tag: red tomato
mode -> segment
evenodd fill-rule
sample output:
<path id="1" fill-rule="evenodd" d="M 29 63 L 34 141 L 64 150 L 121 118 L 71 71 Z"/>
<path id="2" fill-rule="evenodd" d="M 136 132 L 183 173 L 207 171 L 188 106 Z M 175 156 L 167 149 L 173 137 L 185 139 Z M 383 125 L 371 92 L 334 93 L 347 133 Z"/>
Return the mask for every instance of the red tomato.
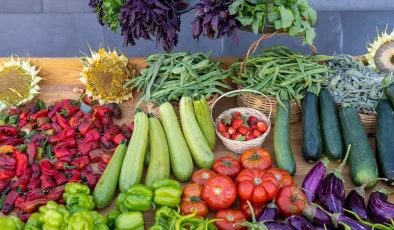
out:
<path id="1" fill-rule="evenodd" d="M 222 219 L 214 223 L 218 230 L 247 230 L 247 227 L 245 227 L 238 225 L 233 225 L 239 223 L 243 223 L 247 219 L 245 214 L 243 211 L 237 210 L 231 210 L 227 209 L 229 210 L 221 210 L 216 213 L 215 219 Z"/>
<path id="2" fill-rule="evenodd" d="M 216 173 L 209 169 L 201 169 L 197 171 L 193 174 L 191 181 L 191 183 L 195 183 L 203 185 L 207 182 L 208 178 L 209 180 L 212 176 L 216 175 Z"/>
<path id="3" fill-rule="evenodd" d="M 241 170 L 241 166 L 239 161 L 233 157 L 229 156 L 225 156 L 220 158 L 215 161 L 212 167 L 213 171 L 219 174 L 227 176 L 234 180 L 237 176 Z"/>
<path id="4" fill-rule="evenodd" d="M 247 201 L 241 200 L 240 204 L 240 208 L 246 215 L 248 220 L 252 221 L 252 213 L 250 208 L 248 204 L 247 205 Z M 255 216 L 257 218 L 261 212 L 262 212 L 266 205 L 256 205 L 251 203 L 252 208 Z"/>
<path id="5" fill-rule="evenodd" d="M 243 152 L 240 158 L 240 160 L 242 167 L 247 169 L 252 168 L 267 169 L 271 168 L 272 164 L 271 156 L 267 150 L 263 148 L 252 148 Z"/>
<path id="6" fill-rule="evenodd" d="M 267 171 L 267 172 L 272 173 L 276 178 L 279 181 L 280 187 L 285 187 L 294 183 L 293 178 L 287 171 L 282 169 L 276 168 L 272 168 L 268 170 Z"/>
<path id="7" fill-rule="evenodd" d="M 257 123 L 257 131 L 258 129 L 261 133 L 265 133 L 266 132 L 268 128 L 266 123 L 263 121 L 261 121 Z"/>
<path id="8" fill-rule="evenodd" d="M 197 211 L 196 217 L 203 217 L 207 216 L 208 212 L 209 211 L 207 206 L 204 202 L 201 197 L 203 186 L 199 184 L 193 183 L 195 184 L 188 184 L 183 190 L 182 200 L 180 206 L 180 210 L 183 215 L 193 214 L 196 209 Z"/>
<path id="9" fill-rule="evenodd" d="M 214 210 L 219 210 L 228 208 L 235 202 L 237 194 L 237 190 L 235 185 L 233 181 L 229 177 L 222 175 L 216 175 L 209 179 L 204 186 L 202 192 L 202 197 L 205 202 L 208 206 L 210 208 Z"/>
<path id="10" fill-rule="evenodd" d="M 298 186 L 293 184 L 285 187 L 280 188 L 280 189 L 275 199 L 275 202 L 279 210 L 280 215 L 285 218 L 290 216 L 293 215 L 297 215 L 302 214 L 306 204 L 308 203 L 307 198 L 303 192 Z"/>
<path id="11" fill-rule="evenodd" d="M 265 204 L 269 201 L 273 199 L 277 195 L 279 188 L 279 183 L 273 174 L 269 173 L 265 170 L 256 168 L 252 168 L 250 169 L 245 169 L 241 171 L 236 180 L 237 187 L 238 189 L 238 193 L 241 199 L 245 200 L 249 200 L 252 204 L 261 204 L 259 205 Z"/>

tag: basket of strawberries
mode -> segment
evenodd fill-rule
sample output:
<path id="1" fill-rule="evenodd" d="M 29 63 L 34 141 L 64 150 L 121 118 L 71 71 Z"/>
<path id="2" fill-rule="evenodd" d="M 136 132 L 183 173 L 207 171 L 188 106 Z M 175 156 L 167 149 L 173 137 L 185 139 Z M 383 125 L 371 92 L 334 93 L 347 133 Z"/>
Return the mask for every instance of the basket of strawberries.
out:
<path id="1" fill-rule="evenodd" d="M 243 107 L 239 107 L 226 110 L 217 117 L 214 122 L 216 133 L 222 141 L 227 149 L 235 153 L 239 154 L 248 149 L 262 146 L 271 129 L 271 125 L 270 118 L 272 110 L 272 103 L 268 117 L 262 112 L 253 108 Z M 235 90 L 222 95 L 212 104 L 211 111 L 211 115 L 213 120 L 213 110 L 215 105 L 221 98 L 231 94 L 248 92 L 262 95 L 270 101 L 267 96 L 260 92 L 252 90 L 243 89 L 241 90 Z"/>

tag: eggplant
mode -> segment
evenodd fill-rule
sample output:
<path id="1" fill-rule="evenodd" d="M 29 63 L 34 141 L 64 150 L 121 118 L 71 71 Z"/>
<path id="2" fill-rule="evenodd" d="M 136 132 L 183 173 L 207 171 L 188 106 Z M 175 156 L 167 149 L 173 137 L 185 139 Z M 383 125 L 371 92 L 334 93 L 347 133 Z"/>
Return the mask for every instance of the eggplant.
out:
<path id="1" fill-rule="evenodd" d="M 317 226 L 316 225 L 315 230 L 330 230 L 333 229 L 326 226 Z"/>
<path id="2" fill-rule="evenodd" d="M 352 230 L 369 230 L 372 228 L 368 226 L 366 226 L 355 220 L 341 213 L 336 213 L 331 215 L 332 222 L 334 223 L 335 228 L 342 229 L 346 230 L 346 229 L 344 225 L 342 225 L 342 223 L 348 226 Z"/>
<path id="3" fill-rule="evenodd" d="M 343 210 L 345 199 L 345 195 L 344 180 L 341 172 L 346 163 L 348 157 L 350 152 L 351 147 L 349 144 L 347 152 L 344 159 L 337 169 L 326 176 L 322 181 L 318 191 L 319 200 L 322 207 L 326 210 L 331 213 L 342 213 L 345 211 Z"/>
<path id="4" fill-rule="evenodd" d="M 279 214 L 279 210 L 278 208 L 274 202 L 272 202 L 268 204 L 265 209 L 261 212 L 257 218 L 258 223 L 259 222 L 264 221 L 269 221 L 267 220 L 273 221 L 271 220 L 276 221 L 278 218 Z"/>
<path id="5" fill-rule="evenodd" d="M 306 206 L 303 211 L 303 215 L 311 222 L 317 225 L 325 226 L 330 227 L 334 227 L 333 223 L 331 221 L 331 217 L 322 210 L 315 205 L 313 204 L 309 204 L 311 205 Z"/>
<path id="6" fill-rule="evenodd" d="M 394 204 L 387 201 L 389 193 L 385 189 L 381 188 L 371 193 L 369 198 L 367 206 L 368 212 L 369 215 L 376 221 L 380 223 L 385 223 L 392 224 L 391 220 L 389 219 L 394 219 Z"/>
<path id="7" fill-rule="evenodd" d="M 264 221 L 263 223 L 265 227 L 269 229 L 270 230 L 293 230 L 295 229 L 291 226 L 285 223 L 273 221 Z"/>
<path id="8" fill-rule="evenodd" d="M 329 161 L 327 157 L 323 157 L 320 161 L 316 163 L 308 173 L 305 178 L 302 185 L 303 190 L 307 198 L 310 203 L 314 202 L 315 199 L 319 188 L 322 181 L 326 173 L 328 165 L 329 165 Z"/>
<path id="9" fill-rule="evenodd" d="M 285 219 L 285 223 L 286 223 L 294 228 L 294 229 L 299 230 L 303 230 L 307 229 L 312 230 L 316 230 L 316 229 L 309 221 L 302 217 L 298 215 L 293 215 Z"/>

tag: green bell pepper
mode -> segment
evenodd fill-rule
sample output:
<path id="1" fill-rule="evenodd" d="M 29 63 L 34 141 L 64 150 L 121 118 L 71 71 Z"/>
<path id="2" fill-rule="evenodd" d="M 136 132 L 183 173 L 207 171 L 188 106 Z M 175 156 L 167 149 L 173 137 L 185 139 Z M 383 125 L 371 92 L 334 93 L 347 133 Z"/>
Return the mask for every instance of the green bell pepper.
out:
<path id="1" fill-rule="evenodd" d="M 174 180 L 168 179 L 159 179 L 152 184 L 151 188 L 153 191 L 153 202 L 158 205 L 163 206 L 167 206 L 173 208 L 179 205 L 180 203 L 182 192 L 181 186 L 179 182 Z"/>
<path id="2" fill-rule="evenodd" d="M 74 214 L 70 219 L 67 230 L 109 230 L 108 226 L 106 224 L 106 218 L 95 211 L 82 211 Z"/>
<path id="3" fill-rule="evenodd" d="M 82 211 L 90 211 L 94 209 L 95 205 L 93 196 L 90 195 L 90 190 L 88 186 L 76 183 L 68 183 L 65 187 L 65 192 L 62 196 L 65 201 L 67 209 L 70 210 L 71 214 Z"/>
<path id="4" fill-rule="evenodd" d="M 25 225 L 18 217 L 14 216 L 11 216 L 7 217 L 0 217 L 0 229 L 9 230 L 23 230 Z"/>
<path id="5" fill-rule="evenodd" d="M 106 219 L 107 225 L 108 226 L 110 230 L 115 230 L 115 222 L 117 218 L 121 213 L 117 210 L 111 210 L 111 211 L 107 213 Z"/>
<path id="6" fill-rule="evenodd" d="M 58 205 L 55 201 L 49 201 L 46 205 L 39 208 L 39 213 L 34 213 L 28 220 L 25 227 L 25 230 L 39 230 L 43 229 L 48 230 L 67 230 L 67 224 L 70 218 L 70 214 L 68 210 L 62 205 Z"/>
<path id="7" fill-rule="evenodd" d="M 176 216 L 174 210 L 166 206 L 163 206 L 156 210 L 154 217 L 156 229 L 161 229 L 157 227 L 160 226 L 164 229 L 170 230 L 168 229 L 173 229 L 177 217 Z"/>
<path id="8" fill-rule="evenodd" d="M 118 230 L 143 230 L 145 229 L 144 224 L 144 219 L 142 213 L 137 211 L 133 211 L 131 212 L 125 212 L 118 216 L 115 223 L 116 227 L 115 229 Z"/>
<path id="9" fill-rule="evenodd" d="M 121 212 L 135 211 L 139 211 L 143 212 L 149 210 L 151 205 L 153 194 L 153 193 L 147 186 L 140 184 L 136 185 L 131 186 L 127 192 L 119 194 L 119 195 L 116 201 L 117 207 L 117 209 Z"/>

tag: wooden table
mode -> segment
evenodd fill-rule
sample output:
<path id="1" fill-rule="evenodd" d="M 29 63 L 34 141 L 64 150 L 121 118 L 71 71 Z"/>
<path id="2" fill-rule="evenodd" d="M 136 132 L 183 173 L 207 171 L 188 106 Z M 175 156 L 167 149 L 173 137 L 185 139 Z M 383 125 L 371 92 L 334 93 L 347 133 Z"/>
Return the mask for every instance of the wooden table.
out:
<path id="1" fill-rule="evenodd" d="M 76 99 L 80 95 L 73 93 L 73 89 L 77 87 L 81 87 L 80 83 L 78 79 L 82 66 L 80 62 L 76 59 L 62 58 L 31 58 L 33 64 L 41 65 L 42 69 L 39 75 L 47 80 L 39 84 L 42 88 L 41 93 L 38 97 L 48 103 L 63 98 L 71 98 Z M 313 165 L 304 161 L 302 157 L 301 149 L 302 139 L 302 130 L 301 123 L 296 123 L 291 125 L 291 145 L 297 164 L 297 172 L 293 179 L 300 186 L 305 176 Z M 134 92 L 134 100 L 130 100 L 122 105 L 122 119 L 118 120 L 119 123 L 129 123 L 133 120 L 136 101 L 137 102 L 140 96 L 139 92 Z M 227 98 L 220 101 L 214 111 L 214 116 L 218 116 L 223 111 L 228 108 L 236 107 L 236 103 L 235 98 Z M 239 156 L 225 149 L 219 138 L 217 138 L 217 144 L 214 153 L 216 158 L 227 155 Z M 268 136 L 263 146 L 270 152 L 275 163 L 273 143 L 273 128 Z M 345 186 L 346 192 L 349 192 L 354 186 L 351 180 L 348 167 L 343 168 L 343 173 L 345 180 Z M 129 63 L 136 66 L 137 72 L 146 66 L 143 58 L 131 58 Z M 154 211 L 144 212 L 146 226 L 148 227 L 152 225 L 154 221 L 153 219 Z M 237 58 L 219 58 L 224 62 L 223 67 L 227 68 L 229 64 L 237 61 Z M 105 209 L 98 211 L 105 216 L 108 211 L 115 209 L 115 198 L 110 206 Z M 338 167 L 339 163 L 333 162 L 329 166 L 330 171 Z M 391 188 L 380 182 L 374 189 L 381 187 L 391 190 Z M 374 138 L 369 138 L 371 144 L 374 149 Z M 392 195 L 389 200 L 394 203 L 394 198 Z M 8 60 L 4 58 L 0 58 L 0 62 Z M 238 201 L 233 207 L 238 209 Z M 373 189 L 367 192 L 367 198 L 368 196 Z M 215 215 L 211 212 L 210 217 Z"/>

